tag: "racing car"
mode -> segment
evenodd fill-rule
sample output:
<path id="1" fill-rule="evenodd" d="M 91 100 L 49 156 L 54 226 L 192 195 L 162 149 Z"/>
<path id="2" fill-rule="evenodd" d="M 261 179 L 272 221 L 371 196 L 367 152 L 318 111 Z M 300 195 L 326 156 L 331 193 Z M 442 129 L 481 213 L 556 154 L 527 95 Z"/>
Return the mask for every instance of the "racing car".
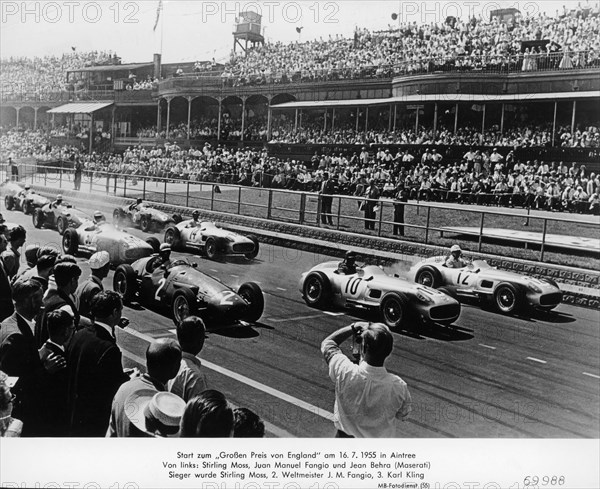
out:
<path id="1" fill-rule="evenodd" d="M 548 278 L 537 279 L 512 272 L 500 270 L 490 266 L 485 260 L 476 260 L 462 268 L 449 268 L 445 266 L 446 256 L 435 256 L 422 261 L 411 268 L 410 275 L 416 283 L 427 286 L 437 288 L 462 301 L 470 299 L 477 299 L 481 305 L 491 305 L 499 312 L 503 314 L 511 314 L 516 313 L 528 306 L 538 309 L 550 311 L 561 303 L 563 295 L 556 282 Z"/>
<path id="2" fill-rule="evenodd" d="M 89 225 L 93 224 L 92 217 L 83 211 L 73 208 L 71 204 L 64 202 L 55 206 L 49 202 L 41 208 L 35 209 L 32 216 L 33 224 L 36 228 L 48 227 L 57 230 L 60 235 L 64 235 L 65 231 L 69 228 L 76 228 L 85 223 Z"/>
<path id="3" fill-rule="evenodd" d="M 392 329 L 408 329 L 409 318 L 415 317 L 427 325 L 435 324 L 450 325 L 459 317 L 461 309 L 460 303 L 446 294 L 429 287 L 412 283 L 395 275 L 389 275 L 378 266 L 369 266 L 357 267 L 356 272 L 349 274 L 339 273 L 338 262 L 330 261 L 315 266 L 310 270 L 302 274 L 300 281 L 300 290 L 305 301 L 310 307 L 327 308 L 355 308 L 371 312 Z"/>
<path id="4" fill-rule="evenodd" d="M 125 263 L 132 263 L 141 258 L 147 257 L 159 249 L 160 243 L 155 237 L 150 237 L 145 241 L 126 232 L 117 229 L 106 222 L 98 224 L 92 222 L 83 224 L 76 228 L 67 228 L 62 239 L 62 246 L 65 253 L 75 255 L 81 252 L 92 254 L 98 251 L 107 251 L 110 256 L 110 263 L 114 266 Z"/>
<path id="5" fill-rule="evenodd" d="M 5 195 L 5 206 L 7 210 L 18 210 L 22 211 L 26 214 L 32 214 L 36 208 L 40 208 L 49 203 L 47 198 L 37 194 L 27 186 L 24 188 L 17 184 L 12 182 L 5 184 L 3 187 Z"/>
<path id="6" fill-rule="evenodd" d="M 158 231 L 162 231 L 167 225 L 181 222 L 182 218 L 177 213 L 171 216 L 142 202 L 138 202 L 117 208 L 113 212 L 113 223 L 118 226 L 139 227 L 143 232 Z"/>
<path id="7" fill-rule="evenodd" d="M 197 222 L 191 219 L 167 227 L 165 231 L 164 242 L 170 244 L 173 249 L 182 249 L 191 248 L 203 253 L 210 259 L 214 259 L 219 255 L 243 255 L 249 260 L 255 259 L 259 252 L 259 242 L 255 236 L 244 236 L 237 233 L 220 228 L 213 222 Z"/>
<path id="8" fill-rule="evenodd" d="M 253 323 L 259 320 L 264 310 L 264 297 L 261 289 L 256 283 L 250 282 L 242 284 L 236 292 L 218 280 L 198 270 L 197 265 L 186 260 L 171 260 L 157 267 L 158 255 L 141 259 L 130 265 L 121 265 L 114 271 L 113 288 L 122 295 L 126 304 L 135 301 L 148 305 L 156 305 L 170 308 L 172 319 L 176 325 L 190 315 L 200 316 L 208 327 L 233 324 L 244 322 Z"/>

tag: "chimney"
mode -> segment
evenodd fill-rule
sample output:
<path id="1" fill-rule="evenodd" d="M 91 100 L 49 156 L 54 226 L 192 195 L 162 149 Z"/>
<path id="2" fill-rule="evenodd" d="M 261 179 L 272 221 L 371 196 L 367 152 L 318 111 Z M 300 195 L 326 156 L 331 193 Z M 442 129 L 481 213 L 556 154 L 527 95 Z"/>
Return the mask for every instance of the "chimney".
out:
<path id="1" fill-rule="evenodd" d="M 156 52 L 153 56 L 154 70 L 154 78 L 161 79 L 161 71 L 162 73 L 161 66 L 161 54 L 157 53 Z"/>

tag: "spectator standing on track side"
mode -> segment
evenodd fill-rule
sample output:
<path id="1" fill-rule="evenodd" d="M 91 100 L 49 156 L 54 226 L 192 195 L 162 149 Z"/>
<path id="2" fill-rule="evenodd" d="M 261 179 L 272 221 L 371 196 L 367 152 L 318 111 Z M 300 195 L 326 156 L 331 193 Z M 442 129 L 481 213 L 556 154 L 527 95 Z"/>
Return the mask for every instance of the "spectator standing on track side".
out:
<path id="1" fill-rule="evenodd" d="M 380 196 L 380 192 L 378 188 L 375 183 L 375 179 L 370 179 L 369 186 L 366 191 L 365 196 L 366 200 L 364 205 L 365 223 L 365 229 L 370 230 L 375 230 L 376 207 L 378 203 Z"/>
<path id="2" fill-rule="evenodd" d="M 404 218 L 405 204 L 408 199 L 408 193 L 405 188 L 404 184 L 400 183 L 397 187 L 394 196 L 394 223 L 393 232 L 394 236 L 398 235 L 400 236 L 404 236 L 404 226 L 399 224 L 404 224 Z"/>
<path id="3" fill-rule="evenodd" d="M 17 164 L 13 161 L 12 157 L 9 157 L 8 160 L 8 164 L 7 164 L 10 171 L 11 177 L 10 176 L 11 181 L 18 181 L 19 177 L 18 172 L 18 168 Z"/>
<path id="4" fill-rule="evenodd" d="M 201 362 L 198 356 L 203 348 L 206 336 L 206 328 L 202 319 L 196 316 L 190 316 L 183 320 L 177 327 L 177 336 L 182 352 L 182 359 L 177 375 L 168 382 L 168 390 L 182 398 L 186 402 L 199 395 L 207 389 L 207 383 L 202 368 Z"/>
<path id="5" fill-rule="evenodd" d="M 333 225 L 332 211 L 333 195 L 335 191 L 335 186 L 334 182 L 330 179 L 329 175 L 326 171 L 323 176 L 323 180 L 321 188 L 319 193 L 321 200 L 321 222 L 324 224 Z"/>
<path id="6" fill-rule="evenodd" d="M 91 302 L 94 296 L 104 290 L 102 280 L 107 277 L 110 269 L 110 254 L 106 251 L 100 251 L 92 255 L 88 262 L 91 269 L 91 274 L 88 280 L 79 285 L 75 293 L 79 306 L 79 314 L 91 319 Z"/>
<path id="7" fill-rule="evenodd" d="M 78 157 L 77 159 L 74 166 L 74 190 L 78 191 L 79 189 L 80 191 L 83 169 L 83 165 Z"/>
<path id="8" fill-rule="evenodd" d="M 96 320 L 92 325 L 77 332 L 67 347 L 69 436 L 84 437 L 104 437 L 108 427 L 111 411 L 111 403 L 120 385 L 130 379 L 122 367 L 122 354 L 116 342 L 115 327 L 120 323 L 123 304 L 120 295 L 113 291 L 103 291 L 96 295 L 92 302 L 91 310 Z"/>
<path id="9" fill-rule="evenodd" d="M 146 351 L 146 361 L 147 373 L 133 378 L 121 385 L 113 398 L 109 425 L 106 435 L 108 437 L 141 437 L 147 435 L 137 428 L 128 416 L 130 396 L 139 396 L 142 392 L 153 395 L 157 393 L 166 391 L 167 382 L 175 377 L 180 367 L 182 356 L 182 350 L 175 340 L 167 339 L 160 339 L 149 345 Z M 145 416 L 143 412 L 132 413 L 141 419 Z"/>
<path id="10" fill-rule="evenodd" d="M 393 347 L 393 337 L 387 326 L 380 323 L 357 322 L 338 330 L 326 338 L 321 345 L 321 351 L 329 368 L 329 375 L 335 387 L 334 424 L 337 430 L 336 438 L 364 438 L 400 437 L 402 435 L 400 421 L 404 420 L 412 410 L 412 400 L 406 384 L 399 376 L 388 373 L 384 366 L 385 359 L 391 354 Z M 340 344 L 352 336 L 360 345 L 361 360 L 357 366 L 340 350 Z"/>

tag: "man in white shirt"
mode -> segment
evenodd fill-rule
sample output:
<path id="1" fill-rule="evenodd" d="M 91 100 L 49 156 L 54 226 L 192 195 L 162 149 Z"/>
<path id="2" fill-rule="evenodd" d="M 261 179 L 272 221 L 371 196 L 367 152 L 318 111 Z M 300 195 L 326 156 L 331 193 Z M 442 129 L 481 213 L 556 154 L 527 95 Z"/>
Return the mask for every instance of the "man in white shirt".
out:
<path id="1" fill-rule="evenodd" d="M 412 409 L 412 400 L 406 383 L 399 377 L 388 372 L 384 366 L 385 359 L 391 354 L 393 347 L 393 337 L 386 325 L 379 323 L 358 322 L 338 330 L 325 339 L 321 345 L 321 351 L 329 367 L 329 375 L 335 386 L 334 424 L 337 430 L 337 437 L 378 438 L 402 436 L 401 421 L 407 417 Z M 340 344 L 352 336 L 360 348 L 360 362 L 357 366 L 341 351 Z"/>

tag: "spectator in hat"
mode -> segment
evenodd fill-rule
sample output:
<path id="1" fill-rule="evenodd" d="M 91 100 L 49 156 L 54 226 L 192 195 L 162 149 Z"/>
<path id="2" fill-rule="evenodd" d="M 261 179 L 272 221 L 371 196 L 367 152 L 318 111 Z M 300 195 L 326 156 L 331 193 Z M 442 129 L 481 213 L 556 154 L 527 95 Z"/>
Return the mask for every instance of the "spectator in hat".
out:
<path id="1" fill-rule="evenodd" d="M 399 377 L 388 372 L 385 368 L 384 363 L 393 350 L 393 336 L 385 324 L 358 322 L 338 330 L 326 338 L 321 345 L 321 351 L 329 369 L 329 376 L 335 386 L 334 423 L 337 430 L 336 438 L 370 438 L 397 437 L 401 436 L 401 422 L 408 416 L 412 409 L 412 400 L 406 383 Z M 357 366 L 341 351 L 340 344 L 352 336 L 360 346 L 360 362 Z"/>
<path id="2" fill-rule="evenodd" d="M 102 437 L 106 434 L 111 412 L 111 403 L 120 385 L 130 379 L 123 370 L 121 352 L 116 342 L 115 327 L 120 323 L 123 306 L 121 296 L 115 291 L 102 291 L 92 299 L 91 312 L 95 319 L 93 324 L 76 332 L 67 347 L 66 355 L 68 368 L 68 395 L 69 435 L 83 437 Z"/>
<path id="3" fill-rule="evenodd" d="M 130 397 L 141 392 L 154 394 L 167 390 L 167 382 L 175 377 L 180 367 L 182 352 L 181 347 L 172 339 L 161 339 L 149 345 L 146 351 L 146 359 L 147 373 L 133 378 L 120 386 L 113 399 L 108 430 L 106 434 L 107 437 L 136 437 L 145 436 L 145 430 L 140 431 L 127 415 L 127 411 L 131 409 L 128 403 Z M 141 421 L 143 410 L 132 414 L 138 414 Z"/>
<path id="4" fill-rule="evenodd" d="M 0 371 L 0 437 L 19 437 L 22 431 L 23 425 L 22 421 L 11 416 L 12 415 L 15 397 L 12 393 L 8 377 L 4 372 Z"/>
<path id="5" fill-rule="evenodd" d="M 27 265 L 29 269 L 33 269 L 36 266 L 39 252 L 40 249 L 38 245 L 30 244 L 26 248 L 24 253 Z"/>
<path id="6" fill-rule="evenodd" d="M 468 265 L 462 256 L 462 251 L 459 245 L 455 244 L 450 249 L 450 254 L 447 258 L 445 262 L 445 266 L 449 268 L 462 268 Z"/>
<path id="7" fill-rule="evenodd" d="M 159 392 L 155 393 L 150 390 L 142 390 L 136 392 L 129 397 L 126 402 L 127 408 L 125 413 L 129 422 L 132 426 L 132 430 L 139 436 L 158 437 L 172 437 L 177 436 L 180 428 L 182 418 L 186 405 L 184 401 L 178 396 L 169 392 Z"/>
<path id="8" fill-rule="evenodd" d="M 214 390 L 208 390 L 203 392 L 200 396 L 194 398 L 187 403 L 181 422 L 180 437 L 185 438 L 210 437 L 220 437 L 227 438 L 233 436 L 234 418 L 233 412 L 225 397 L 221 392 Z"/>
<path id="9" fill-rule="evenodd" d="M 206 336 L 206 329 L 203 320 L 196 316 L 191 316 L 186 318 L 177 325 L 177 338 L 182 351 L 182 361 L 176 376 L 168 382 L 168 390 L 173 393 L 179 396 L 186 402 L 199 395 L 207 388 L 207 383 L 202 369 L 202 365 L 198 356 L 203 348 Z"/>
<path id="10" fill-rule="evenodd" d="M 88 261 L 91 271 L 90 277 L 84 282 L 79 285 L 75 293 L 79 306 L 79 314 L 91 319 L 91 301 L 95 295 L 104 290 L 102 281 L 107 277 L 110 269 L 110 254 L 106 251 L 101 251 L 93 254 Z"/>
<path id="11" fill-rule="evenodd" d="M 263 438 L 265 434 L 265 427 L 263 422 L 259 416 L 248 408 L 242 408 L 237 408 L 233 410 L 234 418 L 234 429 L 233 438 Z"/>
<path id="12" fill-rule="evenodd" d="M 0 256 L 4 266 L 4 270 L 11 281 L 18 273 L 20 265 L 20 259 L 21 255 L 19 250 L 23 245 L 26 239 L 26 232 L 24 228 L 19 225 L 10 230 L 8 234 L 8 238 L 9 246 Z"/>
<path id="13" fill-rule="evenodd" d="M 12 290 L 9 277 L 6 271 L 2 260 L 0 258 L 0 322 L 11 316 L 14 311 L 12 299 Z M 0 233 L 0 256 L 6 250 L 8 243 L 7 237 L 4 234 Z"/>

